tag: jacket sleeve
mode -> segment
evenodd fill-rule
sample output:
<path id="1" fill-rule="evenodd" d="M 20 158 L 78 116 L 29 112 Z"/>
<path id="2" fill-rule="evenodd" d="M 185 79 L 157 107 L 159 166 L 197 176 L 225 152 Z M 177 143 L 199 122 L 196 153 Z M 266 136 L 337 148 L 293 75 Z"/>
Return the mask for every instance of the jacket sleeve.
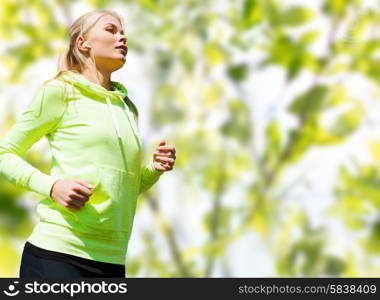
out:
<path id="1" fill-rule="evenodd" d="M 147 190 L 153 186 L 159 179 L 162 174 L 164 173 L 163 171 L 159 171 L 154 168 L 153 162 L 150 163 L 142 167 L 141 172 L 141 178 L 140 185 L 139 194 Z"/>
<path id="2" fill-rule="evenodd" d="M 33 191 L 45 196 L 50 197 L 50 191 L 53 184 L 58 178 L 53 177 L 41 172 L 23 159 L 26 152 L 32 145 L 51 132 L 56 128 L 64 113 L 65 107 L 63 99 L 63 88 L 61 84 L 56 81 L 49 81 L 38 88 L 27 108 L 5 136 L 0 143 L 0 175 L 17 187 Z"/>

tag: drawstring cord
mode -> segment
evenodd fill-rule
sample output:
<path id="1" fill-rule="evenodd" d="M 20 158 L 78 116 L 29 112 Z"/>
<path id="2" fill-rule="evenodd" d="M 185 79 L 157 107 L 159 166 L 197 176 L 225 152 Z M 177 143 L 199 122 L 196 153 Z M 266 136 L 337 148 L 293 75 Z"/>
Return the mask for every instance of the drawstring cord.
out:
<path id="1" fill-rule="evenodd" d="M 128 113 L 129 108 L 128 107 L 121 97 L 119 97 L 124 106 L 123 112 L 124 112 L 127 117 L 129 123 L 133 131 L 135 138 L 136 138 L 139 145 L 142 146 L 139 136 L 138 130 L 135 125 L 130 120 L 129 111 Z M 108 96 L 106 99 L 113 121 L 117 136 L 121 139 L 120 128 L 119 124 L 116 117 L 114 113 L 113 107 L 109 98 Z"/>
<path id="2" fill-rule="evenodd" d="M 123 143 L 120 132 L 120 127 L 116 117 L 110 100 L 108 96 L 106 99 L 108 106 L 109 110 L 111 113 L 112 119 L 116 132 L 118 139 L 119 144 L 123 159 L 126 170 L 128 170 L 128 164 L 126 160 L 126 156 L 125 151 L 123 145 Z M 126 105 L 124 101 L 119 95 L 119 98 L 124 105 L 124 109 L 122 109 L 126 116 L 134 134 L 135 139 L 137 140 L 137 144 L 138 144 L 140 148 L 142 148 L 142 144 L 136 128 L 135 127 L 131 122 L 131 121 L 128 114 L 129 107 L 128 109 L 127 103 Z M 138 180 L 140 183 L 141 174 L 142 173 L 138 172 Z M 141 161 L 139 161 L 140 165 Z"/>
<path id="3" fill-rule="evenodd" d="M 110 110 L 114 125 L 114 127 L 116 131 L 117 136 L 121 139 L 120 129 L 119 124 L 114 113 L 113 108 L 110 101 L 109 97 L 106 98 L 106 99 L 109 109 Z"/>
<path id="4" fill-rule="evenodd" d="M 134 135 L 140 147 L 142 146 L 139 136 L 138 129 L 133 122 L 131 123 L 129 112 L 129 109 L 127 105 L 123 99 L 119 96 L 119 98 L 123 104 L 124 106 L 123 112 L 126 114 L 128 121 L 134 133 Z"/>

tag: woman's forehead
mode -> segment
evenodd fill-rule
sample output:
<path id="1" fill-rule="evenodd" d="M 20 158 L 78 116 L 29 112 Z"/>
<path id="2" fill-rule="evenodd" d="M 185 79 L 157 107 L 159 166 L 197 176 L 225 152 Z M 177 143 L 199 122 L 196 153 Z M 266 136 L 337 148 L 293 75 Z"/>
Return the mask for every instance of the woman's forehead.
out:
<path id="1" fill-rule="evenodd" d="M 98 25 L 103 26 L 101 25 L 112 24 L 117 27 L 121 27 L 121 24 L 119 20 L 115 17 L 111 15 L 103 15 L 98 21 Z"/>

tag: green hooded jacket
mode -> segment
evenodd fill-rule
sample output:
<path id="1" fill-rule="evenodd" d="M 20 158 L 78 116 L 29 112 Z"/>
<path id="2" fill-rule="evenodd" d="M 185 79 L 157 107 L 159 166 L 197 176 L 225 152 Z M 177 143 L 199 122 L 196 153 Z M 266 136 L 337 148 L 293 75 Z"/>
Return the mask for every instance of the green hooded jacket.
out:
<path id="1" fill-rule="evenodd" d="M 120 83 L 111 81 L 111 91 L 86 79 L 83 75 L 72 71 L 66 71 L 56 78 L 45 82 L 37 91 L 27 108 L 2 140 L 0 144 L 0 175 L 18 187 L 38 193 L 44 196 L 37 205 L 37 214 L 40 220 L 27 240 L 32 244 L 45 249 L 74 255 L 88 259 L 109 263 L 124 264 L 133 223 L 138 195 L 155 184 L 163 172 L 155 169 L 152 162 L 146 165 L 142 164 L 143 146 L 139 135 L 136 108 L 128 98 L 126 88 Z M 94 186 L 93 193 L 83 207 L 75 211 L 70 210 L 50 197 L 50 191 L 56 180 L 69 178 L 83 179 Z M 52 153 L 51 174 L 41 172 L 23 159 L 26 151 L 45 135 L 47 139 Z"/>

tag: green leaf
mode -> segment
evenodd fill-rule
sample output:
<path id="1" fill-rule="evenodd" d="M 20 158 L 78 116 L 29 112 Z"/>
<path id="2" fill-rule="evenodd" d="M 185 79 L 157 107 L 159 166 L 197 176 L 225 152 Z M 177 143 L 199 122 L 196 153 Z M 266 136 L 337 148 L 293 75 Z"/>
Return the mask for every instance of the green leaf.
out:
<path id="1" fill-rule="evenodd" d="M 293 27 L 300 26 L 309 21 L 313 19 L 315 16 L 314 12 L 307 8 L 303 6 L 296 6 L 289 8 L 279 13 L 279 14 L 276 26 L 284 26 Z"/>
<path id="2" fill-rule="evenodd" d="M 349 111 L 341 115 L 334 123 L 330 130 L 330 132 L 334 135 L 339 136 L 343 138 L 350 134 L 360 125 L 362 118 L 363 114 L 363 110 L 361 106 L 359 105 L 358 105 Z"/>
<path id="3" fill-rule="evenodd" d="M 358 230 L 366 227 L 365 218 L 369 217 L 372 211 L 380 209 L 380 194 L 378 190 L 380 174 L 376 166 L 356 166 L 356 170 L 350 170 L 344 165 L 340 167 L 338 181 L 334 190 L 335 195 L 338 199 L 338 202 L 330 208 L 330 213 L 341 216 L 346 224 L 349 228 Z"/>
<path id="4" fill-rule="evenodd" d="M 228 227 L 229 229 L 232 215 L 232 209 L 226 206 L 222 206 L 224 207 L 220 207 L 217 218 L 218 218 L 217 224 L 218 228 L 218 233 L 224 234 L 228 232 Z M 208 211 L 203 217 L 202 223 L 205 230 L 210 231 L 212 230 L 212 226 L 214 226 L 213 222 L 216 221 L 212 218 L 214 218 L 214 211 Z"/>
<path id="5" fill-rule="evenodd" d="M 301 44 L 306 45 L 304 46 L 311 44 L 320 36 L 320 32 L 316 30 L 311 30 L 302 35 L 300 39 Z"/>
<path id="6" fill-rule="evenodd" d="M 260 22 L 262 18 L 262 12 L 261 12 L 259 0 L 245 0 L 243 4 L 242 11 L 242 18 L 243 22 L 242 23 L 244 28 L 248 28 Z"/>
<path id="7" fill-rule="evenodd" d="M 380 164 L 380 141 L 376 140 L 372 140 L 374 141 L 370 141 L 369 145 L 371 153 L 372 158 L 374 159 L 377 164 Z"/>
<path id="8" fill-rule="evenodd" d="M 334 0 L 333 1 L 329 0 L 325 0 L 322 8 L 325 13 L 339 17 L 343 16 L 345 12 L 348 0 Z"/>
<path id="9" fill-rule="evenodd" d="M 366 247 L 368 250 L 369 251 L 374 254 L 380 254 L 380 222 L 376 222 L 372 227 L 369 235 L 365 242 Z"/>
<path id="10" fill-rule="evenodd" d="M 264 46 L 263 50 L 267 52 L 268 54 L 264 61 L 261 65 L 276 64 L 280 65 L 284 67 L 287 73 L 287 80 L 292 79 L 296 77 L 302 69 L 306 68 L 313 71 L 317 71 L 320 67 L 317 59 L 313 53 L 309 52 L 305 44 L 301 40 L 297 41 L 292 37 L 281 29 L 274 32 L 271 38 L 270 44 Z M 284 54 L 286 53 L 290 55 Z"/>
<path id="11" fill-rule="evenodd" d="M 236 82 L 240 82 L 246 79 L 248 75 L 249 71 L 249 68 L 247 64 L 243 63 L 242 64 L 238 64 L 229 66 L 227 70 L 227 73 L 230 78 L 234 81 Z"/>
<path id="12" fill-rule="evenodd" d="M 280 154 L 281 146 L 281 132 L 280 127 L 278 121 L 274 120 L 267 125 L 266 132 L 266 144 L 265 148 L 264 159 L 267 165 L 270 165 L 274 163 Z"/>
<path id="13" fill-rule="evenodd" d="M 326 100 L 326 106 L 328 107 L 332 107 L 340 105 L 338 104 L 342 104 L 348 99 L 348 95 L 347 90 L 345 86 L 341 84 L 336 84 L 331 87 L 327 97 Z"/>
<path id="14" fill-rule="evenodd" d="M 314 140 L 315 130 L 317 125 L 315 120 L 311 120 L 305 124 L 300 130 L 295 129 L 291 130 L 289 134 L 289 138 L 294 140 L 294 144 L 292 146 L 290 153 L 286 159 L 286 163 L 294 163 L 302 157 L 306 151 L 312 144 Z"/>
<path id="15" fill-rule="evenodd" d="M 334 256 L 330 256 L 330 255 L 324 258 L 325 272 L 327 274 L 330 276 L 332 276 L 336 277 L 341 276 L 346 269 L 346 262 L 344 261 L 340 258 Z"/>
<path id="16" fill-rule="evenodd" d="M 287 71 L 287 79 L 290 80 L 296 77 L 302 68 L 303 66 L 303 60 L 302 62 L 303 57 L 303 53 L 298 53 L 298 55 L 295 55 L 288 66 Z"/>
<path id="17" fill-rule="evenodd" d="M 310 112 L 314 113 L 318 111 L 322 107 L 323 101 L 328 91 L 328 87 L 321 85 L 317 85 L 307 92 L 297 97 L 290 106 L 289 109 L 290 112 L 296 115 L 300 115 L 306 112 Z"/>
<path id="18" fill-rule="evenodd" d="M 209 42 L 204 45 L 204 54 L 207 60 L 211 66 L 214 66 L 227 60 L 228 56 L 227 50 L 215 42 Z"/>
<path id="19" fill-rule="evenodd" d="M 243 144 L 245 145 L 249 144 L 251 137 L 252 132 L 251 131 L 251 121 L 250 110 L 248 106 L 245 102 L 238 99 L 233 99 L 229 101 L 228 105 L 230 113 L 228 120 L 223 124 L 221 128 L 221 132 L 226 136 L 237 139 Z"/>
<path id="20" fill-rule="evenodd" d="M 344 136 L 337 135 L 332 133 L 328 130 L 324 128 L 320 127 L 319 127 L 314 130 L 314 134 L 313 143 L 316 145 L 331 145 L 343 142 L 344 138 Z"/>
<path id="21" fill-rule="evenodd" d="M 185 48 L 180 54 L 179 57 L 182 63 L 187 71 L 192 71 L 194 66 L 196 62 L 196 60 L 193 54 L 189 49 Z"/>

